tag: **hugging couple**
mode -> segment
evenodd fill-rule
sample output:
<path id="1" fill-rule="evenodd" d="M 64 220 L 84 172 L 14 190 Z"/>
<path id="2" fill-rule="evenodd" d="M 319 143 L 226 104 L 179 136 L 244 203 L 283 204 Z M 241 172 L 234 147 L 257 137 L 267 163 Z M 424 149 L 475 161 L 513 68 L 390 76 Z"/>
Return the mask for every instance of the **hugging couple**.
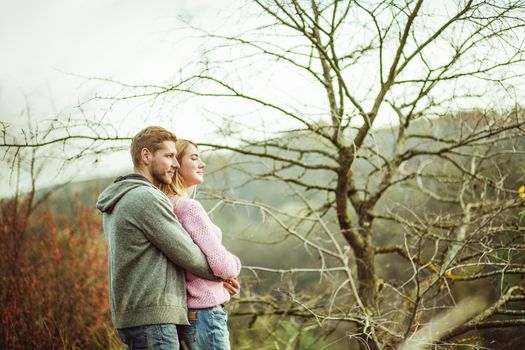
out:
<path id="1" fill-rule="evenodd" d="M 221 242 L 222 236 L 221 230 L 213 223 L 200 203 L 188 196 L 193 187 L 203 183 L 205 164 L 201 158 L 196 144 L 186 140 L 178 140 L 173 133 L 161 127 L 151 126 L 140 131 L 132 140 L 131 149 L 134 173 L 118 178 L 100 194 L 96 206 L 103 214 L 103 225 L 108 244 L 110 306 L 113 324 L 127 349 L 179 349 L 180 341 L 190 350 L 211 349 L 230 349 L 227 316 L 223 306 L 240 288 L 237 280 L 241 267 L 239 259 L 224 248 Z"/>

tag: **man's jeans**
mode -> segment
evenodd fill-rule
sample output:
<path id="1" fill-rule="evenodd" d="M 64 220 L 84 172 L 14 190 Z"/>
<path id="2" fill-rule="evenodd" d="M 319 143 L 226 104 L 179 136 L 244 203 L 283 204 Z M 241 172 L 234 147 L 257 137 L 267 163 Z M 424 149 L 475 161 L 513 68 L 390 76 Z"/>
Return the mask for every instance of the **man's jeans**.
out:
<path id="1" fill-rule="evenodd" d="M 190 322 L 190 326 L 179 326 L 179 330 L 181 338 L 190 350 L 230 350 L 229 334 L 227 326 L 227 314 L 221 305 L 212 308 L 200 309 L 188 309 Z"/>
<path id="2" fill-rule="evenodd" d="M 147 325 L 128 328 L 118 329 L 118 333 L 120 337 L 125 344 L 127 350 L 179 350 L 179 345 L 177 327 L 175 324 L 159 324 L 155 325 Z"/>

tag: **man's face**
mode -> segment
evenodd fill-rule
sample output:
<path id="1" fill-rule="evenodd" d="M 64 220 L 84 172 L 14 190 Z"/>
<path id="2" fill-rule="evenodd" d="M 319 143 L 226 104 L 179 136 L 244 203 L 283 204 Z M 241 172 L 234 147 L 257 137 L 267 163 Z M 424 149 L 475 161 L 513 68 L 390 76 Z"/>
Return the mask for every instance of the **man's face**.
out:
<path id="1" fill-rule="evenodd" d="M 152 154 L 150 153 L 151 158 L 149 164 L 148 169 L 153 180 L 153 184 L 158 187 L 161 183 L 167 185 L 171 183 L 176 170 L 180 166 L 176 158 L 177 153 L 175 143 L 171 141 L 164 141 L 162 147 Z"/>

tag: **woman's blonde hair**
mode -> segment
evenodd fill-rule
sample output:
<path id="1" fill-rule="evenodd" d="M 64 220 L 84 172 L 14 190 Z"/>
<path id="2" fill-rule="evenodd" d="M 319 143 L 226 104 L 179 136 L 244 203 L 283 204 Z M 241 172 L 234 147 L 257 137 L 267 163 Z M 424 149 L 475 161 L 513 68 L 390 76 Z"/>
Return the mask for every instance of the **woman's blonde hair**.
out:
<path id="1" fill-rule="evenodd" d="M 178 170 L 174 174 L 172 181 L 169 185 L 161 184 L 159 188 L 163 192 L 168 196 L 179 195 L 186 195 L 187 191 L 182 178 Z M 177 154 L 176 158 L 180 165 L 184 156 L 189 145 L 192 145 L 196 148 L 198 148 L 197 144 L 191 141 L 183 139 L 178 139 L 175 144 L 176 146 Z"/>

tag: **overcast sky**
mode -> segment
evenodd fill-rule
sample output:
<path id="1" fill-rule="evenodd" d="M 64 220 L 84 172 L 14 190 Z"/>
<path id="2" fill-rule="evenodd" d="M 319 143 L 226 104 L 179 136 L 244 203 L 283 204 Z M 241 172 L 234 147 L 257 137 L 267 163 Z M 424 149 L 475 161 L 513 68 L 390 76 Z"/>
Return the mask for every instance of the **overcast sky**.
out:
<path id="1" fill-rule="evenodd" d="M 189 19 L 198 27 L 205 27 L 209 30 L 231 28 L 237 30 L 237 23 L 226 21 L 240 5 L 241 0 L 61 0 L 0 0 L 0 119 L 21 127 L 27 124 L 27 118 L 19 116 L 26 106 L 30 105 L 32 118 L 49 118 L 57 114 L 67 115 L 67 110 L 84 98 L 89 97 L 93 90 L 85 91 L 87 77 L 111 78 L 128 83 L 164 83 L 200 53 L 197 46 L 202 44 L 175 30 L 181 24 L 176 20 L 181 17 Z M 271 98 L 295 101 L 302 103 L 324 102 L 325 94 L 314 89 L 306 90 L 304 78 L 284 70 L 275 60 L 261 67 L 248 66 L 251 76 L 244 74 L 241 86 L 252 84 L 259 94 L 273 94 Z M 170 101 L 164 114 L 175 121 L 177 136 L 198 141 L 209 140 L 211 129 L 201 114 L 221 113 L 221 105 L 215 101 L 200 105 L 201 113 L 178 108 L 176 114 L 169 110 Z M 359 65 L 348 80 L 357 94 L 368 95 L 367 84 L 377 80 L 376 62 L 371 61 Z M 128 118 L 117 126 L 123 135 L 132 135 L 145 126 L 140 118 Z M 128 155 L 120 155 L 119 160 L 112 158 L 100 163 L 103 170 L 129 165 Z M 396 118 L 387 110 L 381 113 L 374 126 L 395 122 Z M 249 120 L 262 120 L 270 125 L 274 124 L 266 113 L 263 118 L 254 113 Z M 8 168 L 0 169 L 0 185 L 4 190 Z M 242 103 L 237 100 L 233 104 L 228 100 L 228 109 L 243 109 Z M 257 17 L 248 17 L 245 21 L 250 25 L 257 25 Z M 367 39 L 352 35 L 349 44 L 355 45 L 357 41 Z M 434 60 L 444 53 L 437 44 Z M 119 110 L 111 110 L 112 118 L 118 118 Z M 444 19 L 436 17 L 436 24 Z"/>
<path id="2" fill-rule="evenodd" d="M 132 0 L 20 0 L 14 1 L 0 0 L 0 120 L 23 127 L 26 119 L 18 117 L 26 105 L 30 105 L 33 118 L 47 118 L 75 104 L 81 96 L 81 87 L 85 79 L 75 76 L 94 77 L 107 77 L 135 83 L 147 82 L 152 83 L 165 81 L 167 73 L 177 71 L 192 52 L 192 42 L 176 36 L 177 18 L 182 17 L 205 22 L 216 16 L 230 1 L 198 0 L 156 0 L 152 1 Z M 182 137 L 199 138 L 199 132 L 203 127 L 195 119 L 183 130 Z M 6 185 L 5 178 L 8 170 L 4 167 L 1 171 L 3 194 L 10 185 Z M 144 125 L 135 125 L 134 129 L 140 129 Z"/>
<path id="3" fill-rule="evenodd" d="M 177 19 L 184 18 L 196 26 L 203 27 L 213 32 L 214 28 L 238 30 L 236 22 L 224 23 L 243 2 L 234 0 L 156 0 L 152 1 L 132 0 L 20 0 L 14 1 L 0 0 L 0 120 L 22 129 L 27 128 L 28 121 L 25 109 L 29 106 L 32 121 L 52 118 L 59 114 L 63 118 L 78 112 L 71 109 L 79 101 L 104 92 L 108 84 L 102 83 L 94 88 L 86 82 L 88 77 L 97 78 L 109 78 L 133 84 L 146 84 L 166 83 L 190 62 L 200 57 L 200 41 L 192 39 L 188 32 L 180 30 L 181 22 Z M 162 114 L 169 124 L 179 137 L 191 139 L 198 142 L 209 141 L 216 125 L 212 125 L 204 119 L 210 115 L 220 114 L 221 102 L 215 100 L 205 105 L 195 103 L 177 107 L 175 114 L 169 105 L 180 101 L 169 101 L 163 110 L 157 109 L 154 114 Z M 78 180 L 101 176 L 131 169 L 131 163 L 127 152 L 105 156 L 96 165 L 89 165 L 89 172 L 81 168 L 72 170 Z M 131 136 L 147 125 L 140 116 L 128 117 L 127 113 L 136 107 L 123 104 L 122 108 L 117 107 L 110 112 L 112 122 L 119 120 L 116 126 L 121 136 Z M 14 186 L 9 164 L 2 162 L 0 166 L 0 195 L 13 192 Z M 70 173 L 48 171 L 49 175 L 41 177 L 41 184 L 60 182 L 71 177 Z M 301 80 L 296 82 L 275 68 L 273 72 L 265 71 L 289 82 L 288 87 L 296 85 L 295 93 L 301 90 Z M 270 86 L 272 93 L 286 94 L 275 85 Z M 236 101 L 233 109 L 243 109 L 242 101 Z M 254 72 L 262 82 L 263 90 L 266 83 L 259 72 Z M 231 102 L 221 104 L 227 108 L 232 109 Z M 256 23 L 250 18 L 249 25 Z M 255 114 L 251 120 L 258 120 Z M 87 84 L 92 89 L 86 91 Z"/>
<path id="4" fill-rule="evenodd" d="M 35 105 L 45 108 L 46 103 L 57 108 L 76 98 L 78 81 L 64 73 L 69 73 L 90 77 L 111 77 L 131 81 L 156 81 L 162 79 L 162 75 L 181 62 L 184 57 L 184 51 L 180 50 L 173 32 L 177 17 L 197 14 L 204 18 L 215 11 L 214 6 L 221 2 L 215 1 L 158 0 L 146 2 L 139 0 L 100 0 L 96 1 L 74 0 L 22 0 L 12 1 L 0 0 L 0 111 L 3 120 L 14 116 L 24 104 L 24 95 Z"/>

